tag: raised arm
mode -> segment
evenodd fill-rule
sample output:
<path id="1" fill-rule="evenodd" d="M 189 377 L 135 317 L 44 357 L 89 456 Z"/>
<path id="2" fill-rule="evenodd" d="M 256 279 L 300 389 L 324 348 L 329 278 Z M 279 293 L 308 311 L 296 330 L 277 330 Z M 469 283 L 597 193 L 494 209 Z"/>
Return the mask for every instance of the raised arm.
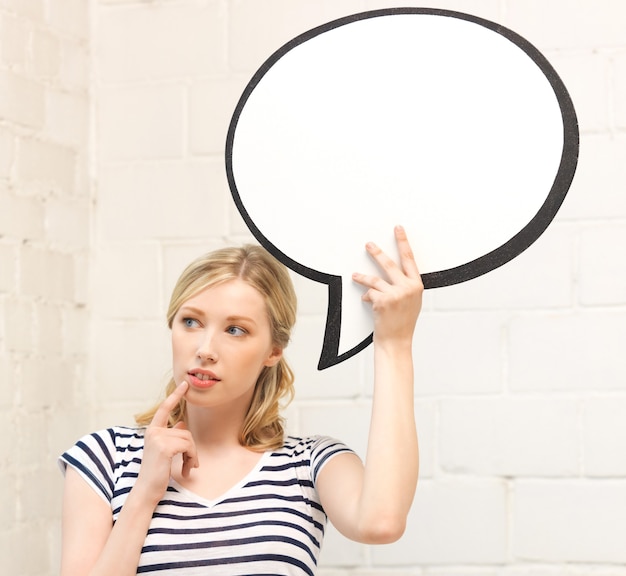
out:
<path id="1" fill-rule="evenodd" d="M 146 432 L 142 464 L 136 483 L 130 491 L 116 522 L 113 527 L 111 508 L 86 482 L 74 468 L 67 468 L 63 501 L 61 576 L 103 575 L 132 576 L 136 574 L 142 549 L 154 510 L 166 490 L 171 472 L 171 462 L 174 455 L 183 452 L 183 474 L 187 475 L 190 468 L 197 465 L 195 446 L 190 433 L 182 427 L 167 428 L 168 416 L 187 390 L 187 384 L 183 383 L 161 404 Z"/>
<path id="2" fill-rule="evenodd" d="M 352 278 L 366 288 L 363 300 L 371 304 L 374 316 L 374 395 L 365 466 L 353 455 L 338 455 L 327 463 L 318 477 L 318 489 L 322 503 L 331 521 L 340 532 L 354 540 L 367 543 L 387 543 L 397 540 L 403 533 L 417 483 L 419 460 L 417 436 L 414 417 L 412 341 L 415 325 L 421 309 L 423 286 L 404 228 L 396 227 L 395 232 L 400 258 L 399 266 L 373 243 L 368 243 L 367 250 L 381 269 L 381 277 L 356 274 Z"/>

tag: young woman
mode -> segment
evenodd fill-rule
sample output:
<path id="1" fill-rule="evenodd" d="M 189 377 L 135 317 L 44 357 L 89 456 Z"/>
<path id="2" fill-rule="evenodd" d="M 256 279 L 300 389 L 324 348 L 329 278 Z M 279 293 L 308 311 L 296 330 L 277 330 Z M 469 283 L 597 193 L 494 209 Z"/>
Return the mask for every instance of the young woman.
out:
<path id="1" fill-rule="evenodd" d="M 116 427 L 86 436 L 60 457 L 65 474 L 63 513 L 62 575 L 213 574 L 240 575 L 314 574 L 327 517 L 344 536 L 363 543 L 388 543 L 401 537 L 417 483 L 418 449 L 413 407 L 412 335 L 421 307 L 423 286 L 404 230 L 397 226 L 395 233 L 400 256 L 399 266 L 371 242 L 365 247 L 381 269 L 381 277 L 354 273 L 353 280 L 364 287 L 363 300 L 371 304 L 374 316 L 374 399 L 365 464 L 341 442 L 322 436 L 303 438 L 285 436 L 279 403 L 293 394 L 293 376 L 283 356 L 296 315 L 296 298 L 287 270 L 259 246 L 219 250 L 195 261 L 184 271 L 173 292 L 168 313 L 173 353 L 173 374 L 164 402 L 137 418 L 138 428 Z"/>

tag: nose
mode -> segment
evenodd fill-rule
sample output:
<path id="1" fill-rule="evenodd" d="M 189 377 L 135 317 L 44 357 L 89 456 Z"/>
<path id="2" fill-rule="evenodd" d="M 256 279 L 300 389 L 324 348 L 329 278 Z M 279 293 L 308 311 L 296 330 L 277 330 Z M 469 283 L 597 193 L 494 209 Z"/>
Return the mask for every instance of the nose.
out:
<path id="1" fill-rule="evenodd" d="M 216 339 L 211 330 L 204 330 L 199 339 L 196 355 L 202 361 L 217 362 L 218 356 L 216 346 Z"/>

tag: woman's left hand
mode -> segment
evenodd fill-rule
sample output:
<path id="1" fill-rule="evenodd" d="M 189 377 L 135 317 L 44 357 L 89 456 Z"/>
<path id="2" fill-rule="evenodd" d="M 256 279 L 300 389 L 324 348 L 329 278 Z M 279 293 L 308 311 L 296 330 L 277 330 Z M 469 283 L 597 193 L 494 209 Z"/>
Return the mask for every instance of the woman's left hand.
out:
<path id="1" fill-rule="evenodd" d="M 369 289 L 362 295 L 362 300 L 371 303 L 374 316 L 374 341 L 379 344 L 386 343 L 411 343 L 416 322 L 422 307 L 423 284 L 404 228 L 397 225 L 394 231 L 400 257 L 400 265 L 397 264 L 375 244 L 370 241 L 365 247 L 387 278 L 357 273 L 353 274 L 353 280 Z"/>

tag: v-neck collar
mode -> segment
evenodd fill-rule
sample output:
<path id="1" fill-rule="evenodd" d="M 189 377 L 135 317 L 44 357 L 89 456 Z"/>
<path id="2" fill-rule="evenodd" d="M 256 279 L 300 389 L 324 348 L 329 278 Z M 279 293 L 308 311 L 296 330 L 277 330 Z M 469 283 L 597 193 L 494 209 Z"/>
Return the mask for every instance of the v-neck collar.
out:
<path id="1" fill-rule="evenodd" d="M 191 500 L 208 508 L 212 508 L 218 504 L 229 498 L 251 480 L 263 467 L 271 454 L 271 451 L 266 451 L 261 456 L 253 468 L 240 480 L 225 492 L 221 495 L 214 499 L 209 500 L 184 487 L 180 484 L 172 477 L 170 477 L 169 485 L 173 487 L 178 492 L 185 495 Z"/>

